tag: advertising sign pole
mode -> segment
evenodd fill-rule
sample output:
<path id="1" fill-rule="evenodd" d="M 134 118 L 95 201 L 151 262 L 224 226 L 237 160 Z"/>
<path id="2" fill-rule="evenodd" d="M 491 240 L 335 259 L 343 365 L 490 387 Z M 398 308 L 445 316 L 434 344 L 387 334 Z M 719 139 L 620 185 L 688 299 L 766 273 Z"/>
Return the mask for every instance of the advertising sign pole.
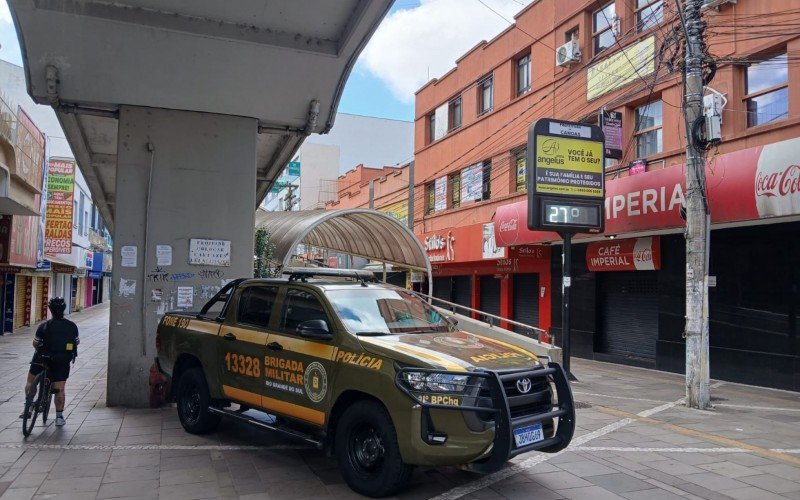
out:
<path id="1" fill-rule="evenodd" d="M 572 235 L 579 233 L 602 234 L 604 227 L 605 172 L 604 167 L 604 134 L 599 126 L 551 119 L 540 119 L 529 128 L 527 156 L 528 226 L 529 230 L 555 231 L 563 238 L 562 267 L 563 271 L 562 288 L 562 347 L 563 367 L 572 381 L 576 380 L 570 371 L 571 337 L 571 313 L 570 306 L 571 286 L 571 253 Z"/>
<path id="2" fill-rule="evenodd" d="M 570 325 L 570 306 L 571 284 L 571 244 L 572 234 L 568 232 L 560 233 L 563 240 L 562 265 L 563 272 L 562 283 L 562 326 L 563 330 L 562 343 L 563 367 L 570 379 L 574 381 L 578 379 L 570 372 L 570 356 L 571 352 Z"/>

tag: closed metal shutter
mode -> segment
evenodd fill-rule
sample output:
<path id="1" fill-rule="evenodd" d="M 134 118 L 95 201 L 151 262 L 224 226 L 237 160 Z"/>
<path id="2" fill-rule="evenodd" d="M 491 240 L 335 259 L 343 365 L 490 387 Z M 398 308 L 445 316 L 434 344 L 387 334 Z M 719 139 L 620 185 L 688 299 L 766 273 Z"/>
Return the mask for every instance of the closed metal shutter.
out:
<path id="1" fill-rule="evenodd" d="M 26 295 L 27 283 L 30 278 L 26 276 L 18 275 L 16 276 L 15 287 L 14 302 L 13 325 L 14 329 L 16 329 L 26 325 L 28 322 L 25 316 L 26 304 Z"/>
<path id="2" fill-rule="evenodd" d="M 539 278 L 538 274 L 515 274 L 513 277 L 513 319 L 516 321 L 535 327 L 539 327 Z M 531 333 L 526 329 L 514 326 L 514 330 L 523 333 Z"/>
<path id="3" fill-rule="evenodd" d="M 479 309 L 484 312 L 499 316 L 500 312 L 500 280 L 496 279 L 491 276 L 481 276 L 479 284 L 480 290 L 480 297 L 479 301 L 480 305 Z"/>
<path id="4" fill-rule="evenodd" d="M 467 307 L 472 307 L 472 302 L 471 298 L 472 294 L 471 289 L 471 276 L 457 276 L 452 278 L 452 285 L 453 289 L 452 294 L 453 299 L 452 302 Z M 466 311 L 458 311 L 461 313 L 466 313 Z"/>
<path id="5" fill-rule="evenodd" d="M 600 284 L 599 292 L 602 353 L 629 358 L 637 358 L 651 361 L 655 360 L 656 343 L 658 332 L 658 291 L 657 272 L 640 272 L 598 273 Z"/>
<path id="6" fill-rule="evenodd" d="M 42 306 L 44 286 L 45 277 L 35 277 L 35 294 L 33 307 L 34 313 L 34 319 L 36 323 L 42 320 Z"/>
<path id="7" fill-rule="evenodd" d="M 433 296 L 440 299 L 450 302 L 452 302 L 452 277 L 433 277 Z"/>

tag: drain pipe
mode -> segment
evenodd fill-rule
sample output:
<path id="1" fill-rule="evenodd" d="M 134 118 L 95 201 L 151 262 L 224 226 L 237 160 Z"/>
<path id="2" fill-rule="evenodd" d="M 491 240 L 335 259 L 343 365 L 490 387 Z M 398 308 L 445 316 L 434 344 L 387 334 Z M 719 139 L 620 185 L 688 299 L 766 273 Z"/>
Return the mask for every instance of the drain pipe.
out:
<path id="1" fill-rule="evenodd" d="M 148 261 L 148 253 L 149 246 L 148 242 L 149 230 L 150 208 L 155 149 L 153 143 L 148 141 L 145 146 L 150 155 L 150 161 L 145 209 L 145 219 L 143 241 L 142 277 L 141 300 L 141 354 L 144 358 L 147 354 L 146 350 L 147 346 L 147 303 L 145 289 Z"/>

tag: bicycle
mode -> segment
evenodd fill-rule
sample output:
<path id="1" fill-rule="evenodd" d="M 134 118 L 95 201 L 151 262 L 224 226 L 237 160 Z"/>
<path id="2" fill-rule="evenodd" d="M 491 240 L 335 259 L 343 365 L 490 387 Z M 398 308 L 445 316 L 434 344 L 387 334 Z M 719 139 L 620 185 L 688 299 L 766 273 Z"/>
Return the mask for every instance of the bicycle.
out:
<path id="1" fill-rule="evenodd" d="M 34 379 L 26 396 L 23 418 L 23 433 L 26 437 L 30 435 L 35 424 L 37 417 L 41 412 L 42 418 L 42 423 L 46 425 L 52 398 L 51 382 L 48 376 L 48 362 L 51 358 L 46 355 L 40 355 L 42 370 Z"/>

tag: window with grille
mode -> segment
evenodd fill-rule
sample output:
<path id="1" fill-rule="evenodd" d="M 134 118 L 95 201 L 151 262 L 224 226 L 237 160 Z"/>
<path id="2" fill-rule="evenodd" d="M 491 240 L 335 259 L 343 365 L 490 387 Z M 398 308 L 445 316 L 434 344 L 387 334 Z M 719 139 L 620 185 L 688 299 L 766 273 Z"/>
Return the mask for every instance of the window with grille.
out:
<path id="1" fill-rule="evenodd" d="M 516 167 L 516 172 L 515 185 L 516 191 L 524 191 L 527 189 L 526 184 L 526 162 L 527 148 L 523 148 L 514 154 L 514 163 Z"/>
<path id="2" fill-rule="evenodd" d="M 460 207 L 461 199 L 461 178 L 460 173 L 454 173 L 449 176 L 450 194 L 450 204 L 451 208 L 456 208 Z"/>

